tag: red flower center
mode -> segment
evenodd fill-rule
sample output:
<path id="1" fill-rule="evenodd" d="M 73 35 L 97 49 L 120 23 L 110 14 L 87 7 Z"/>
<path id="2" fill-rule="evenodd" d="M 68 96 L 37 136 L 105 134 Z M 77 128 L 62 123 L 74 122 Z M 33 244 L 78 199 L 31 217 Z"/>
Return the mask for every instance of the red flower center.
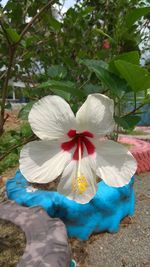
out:
<path id="1" fill-rule="evenodd" d="M 71 151 L 69 150 L 74 149 L 73 158 L 75 160 L 79 160 L 79 151 L 81 151 L 81 156 L 82 158 L 85 148 L 87 151 L 88 155 L 92 155 L 95 151 L 95 147 L 91 141 L 91 140 L 88 139 L 95 137 L 94 136 L 91 132 L 86 131 L 79 133 L 75 132 L 77 131 L 72 129 L 67 133 L 68 137 L 72 140 L 70 140 L 61 144 L 61 148 L 65 151 Z"/>

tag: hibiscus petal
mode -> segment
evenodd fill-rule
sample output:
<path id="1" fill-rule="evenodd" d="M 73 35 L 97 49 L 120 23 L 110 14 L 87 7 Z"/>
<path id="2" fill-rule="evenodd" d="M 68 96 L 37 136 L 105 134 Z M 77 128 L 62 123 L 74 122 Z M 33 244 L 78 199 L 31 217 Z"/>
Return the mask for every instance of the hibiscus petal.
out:
<path id="1" fill-rule="evenodd" d="M 109 99 L 107 96 L 100 94 L 91 94 L 93 95 L 89 95 L 87 99 L 78 111 L 76 115 L 77 125 L 78 123 L 78 130 L 81 131 L 87 131 L 91 132 L 96 135 L 105 135 L 111 132 L 114 128 L 115 123 L 113 118 L 114 106 L 113 100 Z"/>
<path id="2" fill-rule="evenodd" d="M 137 165 L 136 161 L 130 152 L 122 145 L 113 141 L 109 140 L 106 141 L 100 142 L 95 142 L 97 157 L 96 162 L 97 160 L 97 174 L 107 185 L 115 187 L 121 187 L 129 183 L 132 177 L 135 173 L 136 171 Z"/>
<path id="3" fill-rule="evenodd" d="M 24 146 L 21 152 L 20 157 L 20 170 L 25 177 L 29 182 L 38 183 L 47 183 L 52 181 L 58 177 L 63 171 L 65 167 L 70 161 L 72 156 L 71 153 L 66 152 L 62 150 L 60 150 L 60 146 L 58 142 L 54 141 L 48 142 L 50 141 L 33 141 Z"/>
<path id="4" fill-rule="evenodd" d="M 44 97 L 34 104 L 29 114 L 29 122 L 33 131 L 40 139 L 45 140 L 56 140 L 64 137 L 64 136 L 71 128 L 75 128 L 75 117 L 69 105 L 65 100 L 58 96 L 49 96 L 51 95 Z"/>
<path id="5" fill-rule="evenodd" d="M 78 166 L 78 161 L 72 160 L 67 166 L 62 174 L 57 190 L 58 192 L 79 203 L 83 204 L 87 203 L 93 198 L 96 193 L 97 188 L 96 183 L 96 177 L 94 171 L 91 169 L 95 168 L 93 161 L 95 160 L 91 159 L 93 160 L 88 159 L 91 157 L 83 157 L 81 160 L 81 169 L 80 167 L 81 174 L 78 180 L 78 176 L 77 174 Z"/>

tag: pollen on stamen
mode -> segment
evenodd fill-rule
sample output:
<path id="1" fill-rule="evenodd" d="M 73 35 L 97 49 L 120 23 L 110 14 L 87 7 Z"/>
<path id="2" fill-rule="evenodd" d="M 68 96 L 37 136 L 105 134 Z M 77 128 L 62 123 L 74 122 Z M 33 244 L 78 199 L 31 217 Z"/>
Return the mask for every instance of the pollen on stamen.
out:
<path id="1" fill-rule="evenodd" d="M 72 186 L 72 192 L 82 194 L 87 190 L 88 186 L 88 184 L 86 179 L 82 174 L 81 176 L 77 176 L 79 177 L 73 179 Z"/>

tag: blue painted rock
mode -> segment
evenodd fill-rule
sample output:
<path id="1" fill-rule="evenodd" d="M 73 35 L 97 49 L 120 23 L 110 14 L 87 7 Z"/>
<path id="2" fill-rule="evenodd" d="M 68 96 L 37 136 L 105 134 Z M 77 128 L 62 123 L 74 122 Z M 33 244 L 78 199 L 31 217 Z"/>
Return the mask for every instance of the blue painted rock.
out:
<path id="1" fill-rule="evenodd" d="M 8 198 L 15 201 L 20 205 L 33 207 L 34 206 L 40 206 L 46 210 L 48 214 L 52 217 L 58 217 L 65 223 L 69 237 L 75 237 L 82 240 L 87 240 L 92 233 L 97 233 L 107 231 L 113 233 L 118 231 L 120 222 L 125 216 L 131 216 L 134 214 L 135 198 L 133 186 L 134 178 L 132 178 L 130 183 L 123 187 L 117 188 L 111 187 L 107 185 L 102 181 L 98 183 L 98 188 L 97 192 L 95 196 L 89 203 L 85 204 L 79 204 L 72 200 L 70 200 L 57 192 L 53 192 L 44 190 L 37 190 L 33 189 L 18 170 L 15 177 L 7 181 L 6 187 Z"/>

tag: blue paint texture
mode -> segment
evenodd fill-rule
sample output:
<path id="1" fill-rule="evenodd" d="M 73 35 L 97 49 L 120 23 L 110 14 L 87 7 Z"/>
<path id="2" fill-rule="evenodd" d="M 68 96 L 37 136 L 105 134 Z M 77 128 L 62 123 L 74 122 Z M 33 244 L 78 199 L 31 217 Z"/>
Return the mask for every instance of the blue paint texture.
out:
<path id="1" fill-rule="evenodd" d="M 117 188 L 111 187 L 107 185 L 102 181 L 98 183 L 98 190 L 95 196 L 89 203 L 85 204 L 80 204 L 75 202 L 56 192 L 47 191 L 43 190 L 39 190 L 32 192 L 28 192 L 27 188 L 29 185 L 26 179 L 22 175 L 18 170 L 15 177 L 7 181 L 6 187 L 7 191 L 8 198 L 17 202 L 18 204 L 31 207 L 36 206 L 40 206 L 44 208 L 51 217 L 58 217 L 63 220 L 66 226 L 69 237 L 75 237 L 81 240 L 87 240 L 92 233 L 97 233 L 107 231 L 113 233 L 118 231 L 120 222 L 125 216 L 131 216 L 134 214 L 135 198 L 133 186 L 134 180 L 134 176 L 129 184 L 123 187 Z"/>

